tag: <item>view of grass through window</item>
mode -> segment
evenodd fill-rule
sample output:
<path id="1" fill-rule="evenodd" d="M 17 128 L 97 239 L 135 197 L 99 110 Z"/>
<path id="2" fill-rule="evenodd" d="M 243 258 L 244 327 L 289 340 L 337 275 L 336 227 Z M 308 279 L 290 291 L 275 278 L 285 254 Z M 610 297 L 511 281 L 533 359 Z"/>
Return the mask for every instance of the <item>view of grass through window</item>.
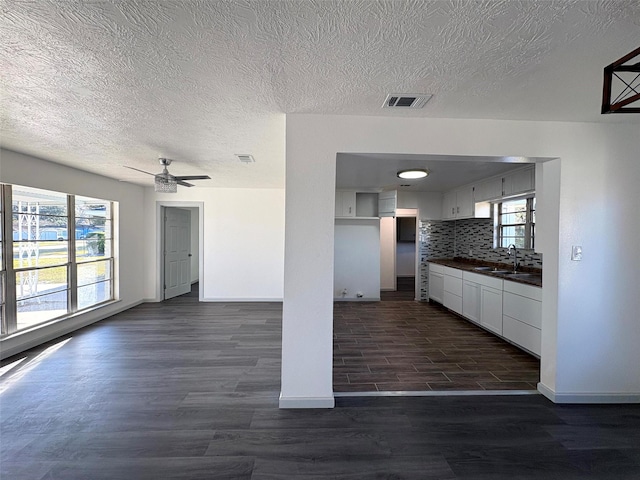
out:
<path id="1" fill-rule="evenodd" d="M 3 185 L 3 197 L 8 205 L 11 201 L 11 212 L 2 209 L 2 215 L 11 215 L 12 231 L 8 240 L 6 233 L 1 237 L 5 239 L 1 249 L 5 258 L 11 257 L 13 261 L 2 266 L 2 279 L 8 274 L 15 282 L 3 282 L 4 296 L 11 300 L 3 303 L 2 334 L 10 334 L 113 299 L 113 205 L 110 201 L 70 195 L 27 187 Z"/>

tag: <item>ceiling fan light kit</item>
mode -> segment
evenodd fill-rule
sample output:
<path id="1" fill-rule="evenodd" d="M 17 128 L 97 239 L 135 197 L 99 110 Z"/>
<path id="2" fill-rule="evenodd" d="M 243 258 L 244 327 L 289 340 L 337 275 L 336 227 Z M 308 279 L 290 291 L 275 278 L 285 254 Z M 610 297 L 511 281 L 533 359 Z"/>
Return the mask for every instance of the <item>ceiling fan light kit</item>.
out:
<path id="1" fill-rule="evenodd" d="M 150 175 L 154 176 L 154 188 L 155 192 L 164 193 L 177 193 L 177 185 L 192 187 L 194 185 L 185 181 L 186 180 L 199 180 L 210 179 L 209 175 L 198 175 L 176 176 L 170 174 L 167 167 L 172 163 L 171 159 L 159 157 L 159 163 L 163 166 L 163 170 L 160 174 L 155 174 L 132 167 L 124 166 L 127 168 L 141 172 Z"/>

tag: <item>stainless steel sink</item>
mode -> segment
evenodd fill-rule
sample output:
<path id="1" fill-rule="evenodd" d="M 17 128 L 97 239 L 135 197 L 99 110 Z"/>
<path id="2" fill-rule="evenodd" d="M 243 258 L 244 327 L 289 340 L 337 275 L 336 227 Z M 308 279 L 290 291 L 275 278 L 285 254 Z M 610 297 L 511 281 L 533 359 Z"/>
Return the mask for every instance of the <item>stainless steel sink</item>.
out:
<path id="1" fill-rule="evenodd" d="M 510 272 L 507 270 L 499 270 L 489 266 L 482 266 L 478 267 L 474 267 L 474 270 L 479 271 L 488 272 L 486 273 L 502 274 Z"/>
<path id="2" fill-rule="evenodd" d="M 540 274 L 531 273 L 509 272 L 505 272 L 504 275 L 508 277 L 517 278 L 528 279 L 532 279 L 541 278 Z"/>

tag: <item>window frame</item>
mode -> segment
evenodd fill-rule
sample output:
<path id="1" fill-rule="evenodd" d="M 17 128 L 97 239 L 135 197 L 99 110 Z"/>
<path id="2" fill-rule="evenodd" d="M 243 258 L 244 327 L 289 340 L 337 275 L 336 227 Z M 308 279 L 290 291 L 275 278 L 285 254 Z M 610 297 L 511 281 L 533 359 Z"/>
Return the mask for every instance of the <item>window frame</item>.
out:
<path id="1" fill-rule="evenodd" d="M 0 195 L 2 199 L 2 207 L 0 211 L 0 219 L 2 258 L 0 265 L 0 288 L 4 288 L 4 292 L 0 292 L 0 308 L 2 312 L 0 327 L 0 338 L 5 338 L 14 334 L 41 327 L 99 307 L 117 300 L 116 284 L 117 260 L 115 253 L 117 210 L 117 202 L 110 200 L 71 194 L 45 189 L 36 188 L 47 193 L 66 195 L 66 229 L 67 257 L 66 262 L 53 265 L 39 265 L 17 268 L 14 264 L 13 216 L 13 187 L 21 188 L 22 185 L 0 183 Z M 66 287 L 58 292 L 67 291 L 66 313 L 18 328 L 18 303 L 24 299 L 17 299 L 18 287 L 15 274 L 22 272 L 29 272 L 62 267 L 66 268 Z M 94 200 L 108 204 L 108 214 L 104 220 L 110 222 L 110 235 L 105 237 L 105 252 L 109 251 L 109 255 L 83 262 L 77 262 L 76 214 L 75 203 L 76 197 Z M 88 264 L 105 261 L 110 267 L 110 278 L 78 286 L 78 265 Z M 82 308 L 78 308 L 78 292 L 79 288 L 104 282 L 109 282 L 109 293 L 108 298 Z M 48 295 L 45 293 L 28 298 Z M 35 187 L 23 186 L 27 189 Z"/>
<path id="2" fill-rule="evenodd" d="M 503 239 L 508 238 L 514 239 L 517 238 L 524 238 L 525 247 L 518 247 L 519 250 L 535 250 L 535 223 L 534 219 L 536 203 L 536 199 L 535 195 L 529 195 L 505 199 L 493 204 L 494 214 L 494 249 L 501 248 L 508 248 L 508 245 L 503 245 Z M 501 222 L 505 216 L 513 213 L 502 213 L 503 204 L 516 201 L 521 201 L 525 199 L 525 219 L 524 223 L 513 223 L 505 224 Z M 503 233 L 505 228 L 515 227 L 524 226 L 524 235 L 521 237 L 505 237 Z M 510 241 L 509 244 L 515 244 L 515 241 Z"/>

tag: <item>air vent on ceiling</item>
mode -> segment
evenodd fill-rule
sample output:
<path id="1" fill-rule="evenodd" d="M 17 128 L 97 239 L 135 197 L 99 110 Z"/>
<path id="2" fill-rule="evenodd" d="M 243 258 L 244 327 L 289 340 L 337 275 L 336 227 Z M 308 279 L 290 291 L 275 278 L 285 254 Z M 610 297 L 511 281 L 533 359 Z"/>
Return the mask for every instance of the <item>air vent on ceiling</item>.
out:
<path id="1" fill-rule="evenodd" d="M 252 155 L 244 154 L 235 154 L 235 155 L 241 162 L 246 163 L 251 163 L 255 162 L 255 161 Z"/>
<path id="2" fill-rule="evenodd" d="M 430 94 L 388 94 L 382 107 L 383 108 L 410 108 L 414 109 L 419 108 L 423 108 L 433 95 Z"/>

